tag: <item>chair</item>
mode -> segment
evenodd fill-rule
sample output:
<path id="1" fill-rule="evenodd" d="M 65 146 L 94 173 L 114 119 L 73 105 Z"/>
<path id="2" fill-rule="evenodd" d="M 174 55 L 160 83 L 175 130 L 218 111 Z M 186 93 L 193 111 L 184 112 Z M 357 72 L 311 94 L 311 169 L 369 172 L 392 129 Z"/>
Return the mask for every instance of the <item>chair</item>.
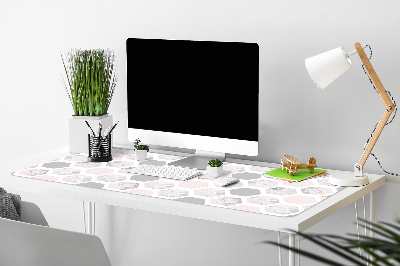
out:
<path id="1" fill-rule="evenodd" d="M 21 222 L 0 218 L 0 230 L 1 234 L 0 249 L 0 265 L 15 266 L 55 266 L 111 266 L 110 262 L 100 238 L 96 236 L 48 227 L 47 222 L 40 210 L 38 206 L 33 203 L 22 201 L 21 206 L 22 211 Z"/>
<path id="2" fill-rule="evenodd" d="M 44 216 L 39 207 L 35 204 L 30 202 L 22 201 L 21 202 L 21 213 L 21 222 L 45 226 L 49 226 Z"/>

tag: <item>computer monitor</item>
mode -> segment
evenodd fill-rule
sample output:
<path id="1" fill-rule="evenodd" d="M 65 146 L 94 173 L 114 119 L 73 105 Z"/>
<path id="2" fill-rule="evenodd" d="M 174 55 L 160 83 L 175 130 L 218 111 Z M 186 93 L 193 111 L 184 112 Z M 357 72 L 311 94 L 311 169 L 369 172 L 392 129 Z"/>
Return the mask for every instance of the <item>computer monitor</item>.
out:
<path id="1" fill-rule="evenodd" d="M 257 43 L 201 41 L 150 39 L 129 38 L 126 43 L 127 61 L 127 100 L 128 122 L 128 138 L 132 143 L 138 138 L 144 143 L 165 146 L 192 149 L 196 149 L 195 155 L 182 160 L 171 163 L 171 165 L 198 169 L 206 169 L 208 160 L 217 158 L 224 161 L 226 153 L 251 156 L 258 156 L 259 127 L 259 48 Z"/>

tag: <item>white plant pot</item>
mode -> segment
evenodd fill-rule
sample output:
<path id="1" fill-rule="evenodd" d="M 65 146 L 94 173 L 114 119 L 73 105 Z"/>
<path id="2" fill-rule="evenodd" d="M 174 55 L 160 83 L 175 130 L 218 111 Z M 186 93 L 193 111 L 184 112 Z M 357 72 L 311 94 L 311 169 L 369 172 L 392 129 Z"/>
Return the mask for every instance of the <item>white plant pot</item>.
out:
<path id="1" fill-rule="evenodd" d="M 136 159 L 139 160 L 145 160 L 147 157 L 147 150 L 137 150 L 135 151 L 136 153 Z"/>
<path id="2" fill-rule="evenodd" d="M 220 177 L 218 176 L 222 175 L 223 171 L 223 165 L 222 165 L 218 167 L 213 167 L 209 165 L 207 166 L 207 170 L 210 176 L 213 177 Z"/>
<path id="3" fill-rule="evenodd" d="M 106 115 L 95 117 L 97 116 L 73 116 L 69 121 L 69 151 L 75 153 L 88 153 L 88 127 L 85 122 L 86 120 L 95 132 L 99 122 L 102 124 L 102 132 L 104 132 L 108 127 L 113 125 L 113 119 L 112 115 Z M 113 138 L 111 138 L 111 148 L 113 145 Z"/>

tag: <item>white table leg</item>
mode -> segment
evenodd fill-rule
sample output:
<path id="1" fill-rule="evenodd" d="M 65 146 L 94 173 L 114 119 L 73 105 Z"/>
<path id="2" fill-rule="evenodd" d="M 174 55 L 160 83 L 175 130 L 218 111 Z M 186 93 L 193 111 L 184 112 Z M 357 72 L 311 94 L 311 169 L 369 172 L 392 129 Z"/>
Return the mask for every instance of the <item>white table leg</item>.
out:
<path id="1" fill-rule="evenodd" d="M 93 202 L 83 202 L 84 218 L 85 233 L 90 234 L 95 234 L 95 203 Z"/>
<path id="2" fill-rule="evenodd" d="M 290 250 L 289 251 L 289 266 L 295 266 L 295 252 L 294 252 Z M 289 233 L 289 247 L 295 248 L 295 234 L 293 233 Z"/>
<path id="3" fill-rule="evenodd" d="M 297 253 L 297 260 L 298 266 L 300 266 L 300 253 Z M 297 235 L 298 243 L 298 250 L 300 250 L 300 235 Z"/>
<path id="4" fill-rule="evenodd" d="M 375 222 L 375 190 L 371 192 L 370 193 L 370 222 Z M 372 230 L 371 233 L 371 237 L 375 238 L 375 234 Z M 372 226 L 371 227 L 372 229 Z"/>
<path id="5" fill-rule="evenodd" d="M 370 222 L 375 222 L 375 190 L 371 192 L 370 193 Z M 375 232 L 374 232 L 371 230 L 370 231 L 370 237 L 375 238 Z M 371 225 L 370 228 L 371 229 L 374 229 L 374 226 Z M 372 257 L 370 258 L 374 261 L 375 261 Z M 373 251 L 374 253 L 374 250 Z"/>
<path id="6" fill-rule="evenodd" d="M 279 259 L 278 257 L 279 262 L 279 266 L 282 266 L 282 257 L 281 250 L 281 246 L 280 246 L 278 248 L 278 253 Z M 279 232 L 278 230 L 278 242 L 279 246 L 281 243 L 280 230 Z"/>

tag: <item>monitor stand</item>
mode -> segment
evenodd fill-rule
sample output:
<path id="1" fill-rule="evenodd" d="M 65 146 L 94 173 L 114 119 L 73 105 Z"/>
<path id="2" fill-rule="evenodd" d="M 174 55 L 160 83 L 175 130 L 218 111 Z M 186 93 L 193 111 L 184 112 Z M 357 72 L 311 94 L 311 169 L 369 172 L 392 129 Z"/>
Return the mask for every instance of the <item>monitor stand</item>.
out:
<path id="1" fill-rule="evenodd" d="M 172 162 L 167 165 L 172 166 L 174 166 L 201 170 L 205 170 L 207 169 L 208 161 L 214 159 L 218 159 L 222 161 L 226 160 L 225 159 L 225 153 L 221 153 L 204 151 L 196 150 L 195 154 L 193 156 L 189 157 L 176 161 Z"/>

